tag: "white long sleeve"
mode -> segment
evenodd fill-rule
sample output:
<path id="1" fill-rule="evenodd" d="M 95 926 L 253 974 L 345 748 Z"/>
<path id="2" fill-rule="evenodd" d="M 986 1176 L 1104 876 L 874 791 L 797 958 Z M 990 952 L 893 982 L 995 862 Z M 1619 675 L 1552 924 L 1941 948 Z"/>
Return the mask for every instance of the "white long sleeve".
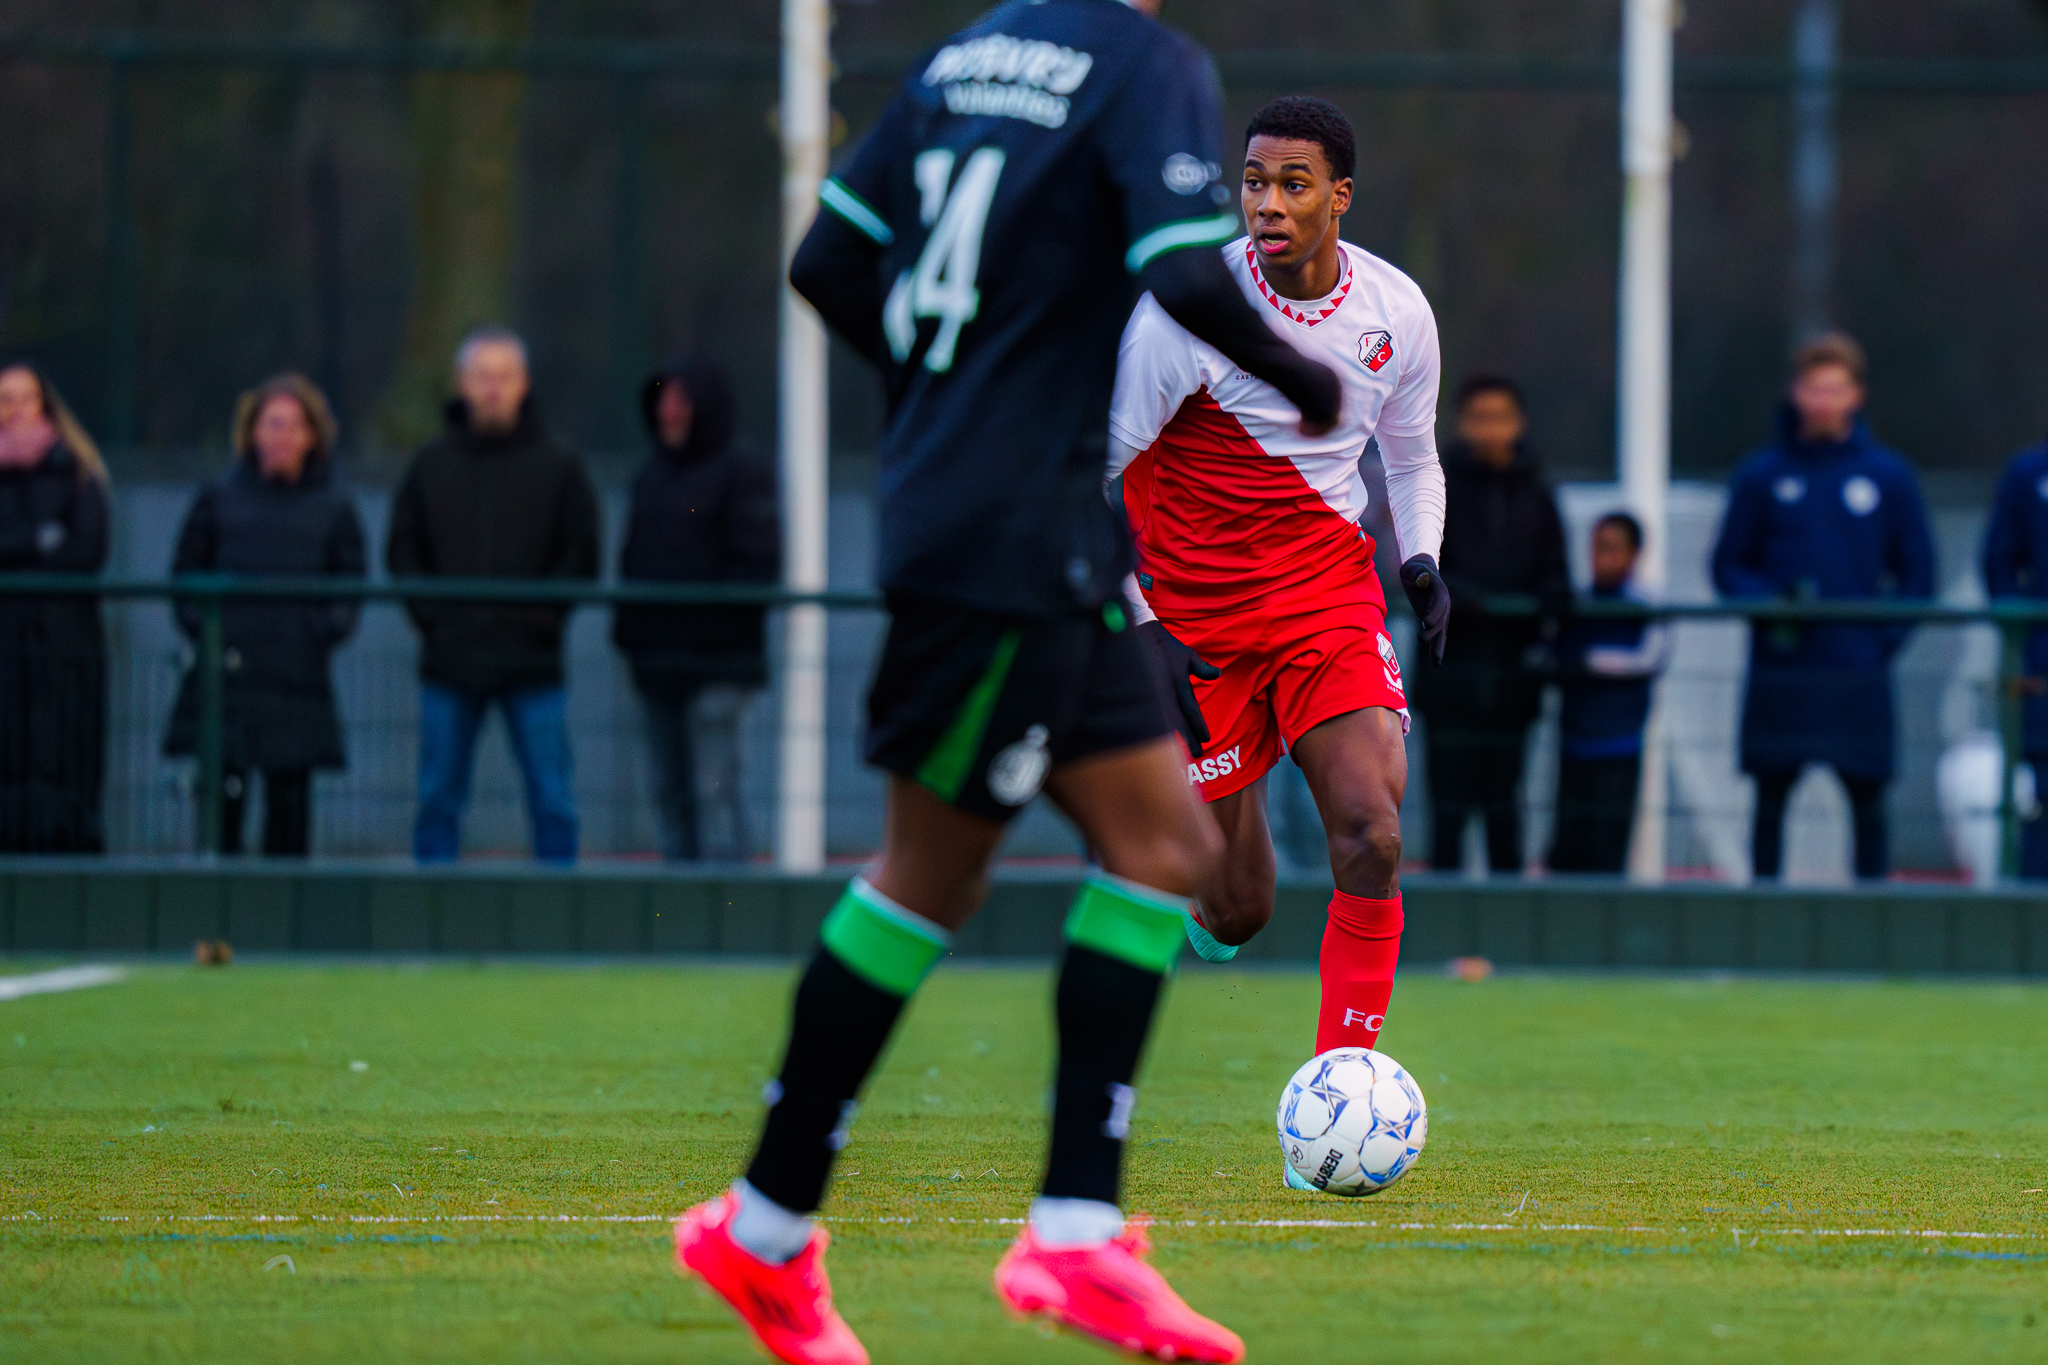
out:
<path id="1" fill-rule="evenodd" d="M 1141 452 L 1112 432 L 1109 439 L 1109 461 L 1104 484 L 1106 496 L 1110 496 L 1113 507 L 1120 517 L 1124 511 L 1120 500 L 1113 496 L 1117 480 L 1125 469 Z M 1141 591 L 1136 572 L 1126 574 L 1123 586 L 1125 597 L 1131 609 L 1134 624 L 1141 624 L 1158 619 Z"/>
<path id="2" fill-rule="evenodd" d="M 1140 625 L 1157 619 L 1156 614 L 1150 607 L 1142 592 L 1134 572 L 1127 575 L 1124 581 L 1124 594 L 1132 611 L 1133 623 Z"/>
<path id="3" fill-rule="evenodd" d="M 1426 430 L 1416 435 L 1394 435 L 1382 432 L 1377 436 L 1388 492 L 1389 510 L 1402 563 L 1422 553 L 1440 561 L 1447 503 L 1445 480 L 1432 431 Z"/>

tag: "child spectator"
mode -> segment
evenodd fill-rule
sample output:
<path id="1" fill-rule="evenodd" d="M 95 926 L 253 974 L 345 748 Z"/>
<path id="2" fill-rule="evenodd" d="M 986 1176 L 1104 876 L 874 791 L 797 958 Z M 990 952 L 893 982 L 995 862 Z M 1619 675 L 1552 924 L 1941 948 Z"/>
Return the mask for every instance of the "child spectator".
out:
<path id="1" fill-rule="evenodd" d="M 1652 682 L 1665 664 L 1669 628 L 1639 619 L 1581 616 L 1572 617 L 1561 633 L 1558 648 L 1563 698 L 1555 840 L 1549 866 L 1554 871 L 1616 873 L 1624 868 L 1639 788 L 1645 726 Z M 1617 512 L 1601 517 L 1593 529 L 1591 601 L 1642 601 L 1631 582 L 1644 537 L 1640 524 L 1629 514 Z"/>

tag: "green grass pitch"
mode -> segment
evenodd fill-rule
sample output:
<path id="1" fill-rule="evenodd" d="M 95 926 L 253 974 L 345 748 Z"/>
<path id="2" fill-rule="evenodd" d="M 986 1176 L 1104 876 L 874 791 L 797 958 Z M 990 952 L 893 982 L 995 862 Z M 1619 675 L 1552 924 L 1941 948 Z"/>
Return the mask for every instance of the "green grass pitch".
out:
<path id="1" fill-rule="evenodd" d="M 1291 1193 L 1279 1187 L 1272 1105 L 1311 1037 L 1316 984 L 1310 974 L 1187 970 L 1172 988 L 1134 1123 L 1126 1203 L 1155 1215 L 1156 1259 L 1192 1302 L 1242 1331 L 1255 1362 L 2048 1361 L 2048 989 L 2009 985 L 1507 976 L 1475 985 L 1404 976 L 1384 1043 L 1421 1080 L 1432 1107 L 1429 1148 L 1413 1175 L 1387 1194 L 1358 1202 Z M 150 966 L 109 987 L 0 1002 L 0 1360 L 730 1362 L 756 1358 L 722 1307 L 670 1273 L 665 1217 L 723 1187 L 745 1156 L 782 1026 L 790 970 L 770 967 L 240 965 L 223 970 Z M 838 1298 L 880 1363 L 1106 1360 L 1096 1347 L 1008 1321 L 987 1278 L 1033 1188 L 1049 1064 L 1049 984 L 1044 971 L 958 966 L 934 976 L 870 1090 L 830 1206 Z"/>

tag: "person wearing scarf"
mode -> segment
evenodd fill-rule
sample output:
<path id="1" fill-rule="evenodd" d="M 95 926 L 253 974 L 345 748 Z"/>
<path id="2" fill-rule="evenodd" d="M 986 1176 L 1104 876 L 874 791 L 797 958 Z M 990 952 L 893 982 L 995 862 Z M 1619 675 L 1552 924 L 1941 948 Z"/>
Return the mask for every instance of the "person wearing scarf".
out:
<path id="1" fill-rule="evenodd" d="M 97 597 L 0 592 L 0 853 L 99 853 L 105 849 L 101 805 L 104 766 L 107 696 L 105 644 Z M 107 562 L 109 524 L 106 469 L 94 444 L 41 372 L 26 362 L 0 366 L 0 575 L 98 574 Z"/>

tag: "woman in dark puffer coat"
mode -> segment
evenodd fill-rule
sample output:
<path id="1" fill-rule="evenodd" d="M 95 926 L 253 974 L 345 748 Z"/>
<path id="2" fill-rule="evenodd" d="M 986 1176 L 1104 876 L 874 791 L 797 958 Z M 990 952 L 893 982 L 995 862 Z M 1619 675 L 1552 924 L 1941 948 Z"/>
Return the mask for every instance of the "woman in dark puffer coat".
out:
<path id="1" fill-rule="evenodd" d="M 101 809 L 106 720 L 106 659 L 97 598 L 88 595 L 38 596 L 0 596 L 0 853 L 96 853 L 104 850 Z M 98 574 L 108 555 L 107 472 L 94 445 L 44 377 L 27 363 L 0 367 L 0 573 Z"/>
<path id="2" fill-rule="evenodd" d="M 225 652 L 224 765 L 220 852 L 240 852 L 250 774 L 264 774 L 264 854 L 303 857 L 310 849 L 312 771 L 345 767 L 345 752 L 329 668 L 330 653 L 354 631 L 360 606 L 348 601 L 231 600 L 222 615 Z M 335 480 L 331 461 L 338 431 L 325 398 L 309 380 L 284 373 L 241 397 L 234 425 L 235 465 L 199 492 L 185 518 L 174 557 L 173 574 L 217 572 L 233 575 L 365 576 L 364 537 L 352 498 Z M 200 678 L 190 668 L 181 687 L 164 751 L 171 755 L 195 754 L 199 727 Z M 177 623 L 188 637 L 197 639 L 202 620 L 196 603 L 177 603 Z"/>

